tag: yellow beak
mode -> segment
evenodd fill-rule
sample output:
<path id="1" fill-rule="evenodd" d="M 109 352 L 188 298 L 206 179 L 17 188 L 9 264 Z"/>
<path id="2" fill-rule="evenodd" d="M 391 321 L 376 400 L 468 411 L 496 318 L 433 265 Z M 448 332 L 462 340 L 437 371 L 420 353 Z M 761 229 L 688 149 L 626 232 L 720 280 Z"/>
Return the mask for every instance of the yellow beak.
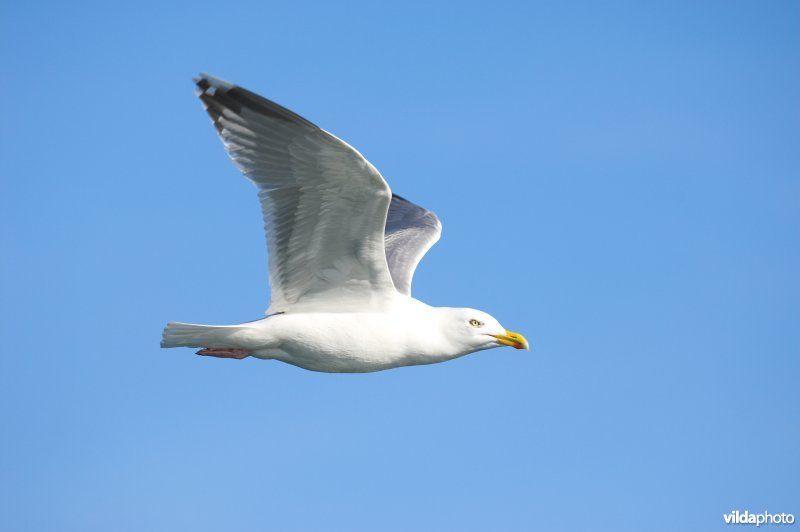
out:
<path id="1" fill-rule="evenodd" d="M 500 344 L 510 346 L 516 349 L 522 349 L 529 350 L 529 344 L 525 337 L 520 334 L 506 330 L 505 334 L 497 335 L 490 335 L 495 337 Z"/>

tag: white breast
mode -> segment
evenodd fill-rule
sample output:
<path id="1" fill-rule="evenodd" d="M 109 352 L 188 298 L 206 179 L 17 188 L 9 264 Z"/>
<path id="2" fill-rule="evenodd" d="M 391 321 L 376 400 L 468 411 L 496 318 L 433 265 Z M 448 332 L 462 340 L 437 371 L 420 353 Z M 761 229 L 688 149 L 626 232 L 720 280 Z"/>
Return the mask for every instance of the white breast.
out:
<path id="1" fill-rule="evenodd" d="M 252 330 L 252 342 L 261 337 L 264 341 L 253 354 L 259 358 L 276 359 L 311 370 L 329 372 L 369 372 L 407 365 L 432 363 L 447 360 L 461 354 L 447 352 L 451 348 L 439 329 L 436 310 L 409 299 L 412 303 L 400 305 L 391 312 L 379 313 L 299 313 L 274 316 L 255 324 L 259 330 Z"/>

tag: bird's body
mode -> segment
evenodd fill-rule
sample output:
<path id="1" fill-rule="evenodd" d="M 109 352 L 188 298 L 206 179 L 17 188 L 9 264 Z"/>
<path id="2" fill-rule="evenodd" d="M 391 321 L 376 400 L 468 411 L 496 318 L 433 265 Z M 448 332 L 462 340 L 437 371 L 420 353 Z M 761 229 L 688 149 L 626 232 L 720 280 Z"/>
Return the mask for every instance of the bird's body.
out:
<path id="1" fill-rule="evenodd" d="M 432 307 L 410 297 L 412 274 L 422 256 L 438 240 L 442 227 L 434 214 L 392 193 L 378 171 L 352 147 L 301 117 L 253 93 L 205 74 L 196 80 L 199 94 L 233 161 L 258 188 L 267 235 L 272 296 L 266 319 L 230 326 L 209 326 L 170 322 L 163 332 L 162 347 L 203 347 L 197 354 L 228 358 L 275 359 L 310 370 L 328 372 L 371 372 L 402 366 L 436 363 L 500 345 L 528 348 L 525 338 L 506 330 L 490 315 L 473 309 Z"/>
<path id="2" fill-rule="evenodd" d="M 473 351 L 469 345 L 460 345 L 448 336 L 446 327 L 441 327 L 449 309 L 431 307 L 409 297 L 399 296 L 390 309 L 384 312 L 305 312 L 278 314 L 256 321 L 233 326 L 190 326 L 187 331 L 192 335 L 186 346 L 198 347 L 197 341 L 220 348 L 243 349 L 256 358 L 278 360 L 313 371 L 330 372 L 371 372 L 403 366 L 436 363 L 461 356 Z M 493 347 L 493 342 L 489 341 L 486 348 Z"/>

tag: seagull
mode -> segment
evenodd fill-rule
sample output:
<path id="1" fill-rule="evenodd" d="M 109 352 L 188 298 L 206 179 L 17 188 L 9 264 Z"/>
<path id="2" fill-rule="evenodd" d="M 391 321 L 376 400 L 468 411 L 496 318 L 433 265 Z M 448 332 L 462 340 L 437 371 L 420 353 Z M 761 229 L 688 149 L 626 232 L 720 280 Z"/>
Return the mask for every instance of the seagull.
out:
<path id="1" fill-rule="evenodd" d="M 161 347 L 199 347 L 198 355 L 234 359 L 274 359 L 316 372 L 359 373 L 447 361 L 474 352 L 502 346 L 528 350 L 528 341 L 520 334 L 505 329 L 492 315 L 470 308 L 433 307 L 411 297 L 412 276 L 421 258 L 440 238 L 441 224 L 435 214 L 391 192 L 390 188 L 377 169 L 349 144 L 291 111 L 248 90 L 203 73 L 195 79 L 196 91 L 234 164 L 257 187 L 267 240 L 271 297 L 265 318 L 237 325 L 214 326 L 169 322 L 163 331 Z"/>

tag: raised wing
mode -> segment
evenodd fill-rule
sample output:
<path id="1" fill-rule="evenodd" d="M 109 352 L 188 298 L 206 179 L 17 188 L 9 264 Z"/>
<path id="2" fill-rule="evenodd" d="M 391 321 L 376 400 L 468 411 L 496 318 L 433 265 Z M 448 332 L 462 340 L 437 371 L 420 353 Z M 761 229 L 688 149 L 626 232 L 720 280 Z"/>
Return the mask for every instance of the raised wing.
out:
<path id="1" fill-rule="evenodd" d="M 387 261 L 394 285 L 398 292 L 410 296 L 412 277 L 419 262 L 424 255 L 440 238 L 442 226 L 435 214 L 397 195 L 393 195 L 387 217 L 384 242 Z"/>
<path id="2" fill-rule="evenodd" d="M 351 146 L 287 109 L 240 87 L 205 74 L 195 79 L 198 95 L 204 104 L 233 162 L 258 187 L 268 245 L 271 300 L 268 313 L 309 310 L 330 312 L 381 309 L 396 293 L 388 270 L 384 248 L 384 229 L 391 197 L 390 189 L 378 171 Z"/>

